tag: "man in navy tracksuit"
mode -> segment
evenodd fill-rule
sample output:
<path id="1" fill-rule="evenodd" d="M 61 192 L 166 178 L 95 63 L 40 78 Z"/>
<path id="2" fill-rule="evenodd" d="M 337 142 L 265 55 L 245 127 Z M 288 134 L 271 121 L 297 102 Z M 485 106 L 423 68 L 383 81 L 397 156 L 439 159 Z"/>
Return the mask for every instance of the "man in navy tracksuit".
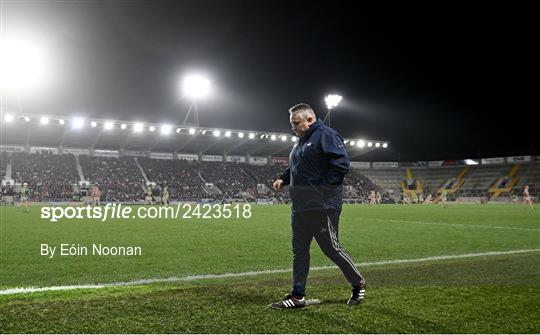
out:
<path id="1" fill-rule="evenodd" d="M 274 188 L 279 191 L 283 186 L 288 185 L 292 204 L 292 212 L 293 290 L 284 299 L 271 305 L 272 308 L 280 309 L 287 308 L 299 308 L 305 306 L 305 288 L 309 269 L 311 241 L 314 237 L 324 254 L 338 266 L 352 286 L 352 295 L 346 303 L 352 305 L 360 303 L 364 298 L 366 282 L 356 268 L 352 259 L 338 243 L 338 223 L 342 207 L 343 179 L 348 171 L 350 163 L 341 135 L 318 120 L 313 110 L 308 104 L 298 104 L 289 109 L 292 129 L 299 138 L 291 152 L 289 159 L 289 167 L 274 183 Z"/>

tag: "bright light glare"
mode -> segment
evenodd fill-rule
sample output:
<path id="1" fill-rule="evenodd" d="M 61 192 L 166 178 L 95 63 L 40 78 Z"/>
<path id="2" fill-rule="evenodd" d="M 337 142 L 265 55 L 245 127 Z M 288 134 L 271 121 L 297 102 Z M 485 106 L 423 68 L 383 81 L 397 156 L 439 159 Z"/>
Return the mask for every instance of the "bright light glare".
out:
<path id="1" fill-rule="evenodd" d="M 354 146 L 356 142 L 354 141 L 350 141 L 350 145 L 353 146 Z"/>
<path id="2" fill-rule="evenodd" d="M 283 135 L 282 134 L 281 139 L 283 142 L 287 141 L 287 136 Z"/>
<path id="3" fill-rule="evenodd" d="M 297 141 L 297 137 L 296 136 L 292 136 L 291 139 L 292 142 L 296 142 Z"/>
<path id="4" fill-rule="evenodd" d="M 166 124 L 161 126 L 160 131 L 162 135 L 166 135 L 170 134 L 171 130 L 172 130 L 172 126 Z"/>
<path id="5" fill-rule="evenodd" d="M 47 71 L 47 65 L 46 54 L 41 46 L 34 41 L 30 41 L 27 37 L 16 40 L 11 40 L 3 38 L 0 41 L 0 87 L 4 89 L 23 90 L 27 91 L 43 83 L 48 76 Z"/>
<path id="6" fill-rule="evenodd" d="M 8 122 L 12 122 L 14 120 L 14 116 L 10 114 L 6 114 L 5 117 L 5 121 Z"/>
<path id="7" fill-rule="evenodd" d="M 111 121 L 106 121 L 104 124 L 104 129 L 106 130 L 110 130 L 114 128 L 114 123 Z"/>
<path id="8" fill-rule="evenodd" d="M 218 130 L 214 130 L 213 132 L 213 136 L 218 137 L 220 136 L 221 132 Z"/>
<path id="9" fill-rule="evenodd" d="M 135 123 L 134 128 L 133 126 L 133 131 L 137 133 L 143 131 L 143 127 L 144 127 L 142 123 Z"/>
<path id="10" fill-rule="evenodd" d="M 361 148 L 365 147 L 365 143 L 366 144 L 364 140 L 358 140 L 357 145 L 359 145 L 357 146 Z"/>
<path id="11" fill-rule="evenodd" d="M 325 99 L 324 99 L 328 109 L 332 109 L 338 106 L 338 105 L 342 99 L 342 96 L 335 94 L 330 94 L 325 97 Z"/>
<path id="12" fill-rule="evenodd" d="M 382 146 L 384 147 L 382 148 L 387 148 L 388 147 L 388 143 L 384 143 Z"/>
<path id="13" fill-rule="evenodd" d="M 378 141 L 375 145 L 376 148 L 379 148 L 380 147 L 380 143 Z"/>
<path id="14" fill-rule="evenodd" d="M 63 119 L 59 119 L 58 121 L 60 125 L 64 125 L 65 124 L 65 120 Z"/>
<path id="15" fill-rule="evenodd" d="M 79 118 L 74 118 L 72 121 L 72 128 L 75 129 L 81 129 L 84 125 L 85 121 L 84 118 L 83 118 L 77 117 Z"/>
<path id="16" fill-rule="evenodd" d="M 91 127 L 97 127 L 97 122 L 93 121 L 91 123 Z"/>
<path id="17" fill-rule="evenodd" d="M 272 134 L 274 135 L 271 135 L 271 140 L 274 141 L 276 140 L 276 135 Z"/>
<path id="18" fill-rule="evenodd" d="M 31 119 L 29 118 L 31 117 L 25 116 L 24 119 L 26 122 L 30 122 Z"/>
<path id="19" fill-rule="evenodd" d="M 190 128 L 189 130 L 189 134 L 194 135 L 195 133 L 195 129 L 194 128 Z"/>
<path id="20" fill-rule="evenodd" d="M 127 124 L 123 123 L 122 123 L 120 127 L 123 131 L 124 130 L 127 128 Z"/>
<path id="21" fill-rule="evenodd" d="M 154 130 L 156 129 L 155 126 L 150 126 L 149 129 L 150 132 L 156 131 Z"/>
<path id="22" fill-rule="evenodd" d="M 470 159 L 466 159 L 465 162 L 466 165 L 478 165 L 479 163 L 480 162 Z"/>
<path id="23" fill-rule="evenodd" d="M 248 137 L 250 138 L 248 139 L 254 139 L 255 137 L 255 133 L 249 133 Z"/>
<path id="24" fill-rule="evenodd" d="M 231 131 L 226 131 L 225 134 L 226 137 L 230 137 L 231 135 Z"/>
<path id="25" fill-rule="evenodd" d="M 241 138 L 245 137 L 244 136 L 244 134 L 245 133 L 242 132 L 238 133 L 238 137 Z"/>
<path id="26" fill-rule="evenodd" d="M 372 147 L 373 145 L 373 143 L 371 142 L 369 142 L 367 143 L 368 147 Z"/>
<path id="27" fill-rule="evenodd" d="M 45 117 L 41 117 L 40 120 L 40 124 L 45 125 L 47 125 L 49 122 L 49 118 Z"/>
<path id="28" fill-rule="evenodd" d="M 184 79 L 182 84 L 182 88 L 184 95 L 190 98 L 195 99 L 206 97 L 209 93 L 210 89 L 210 81 L 206 77 L 199 75 L 189 75 Z"/>

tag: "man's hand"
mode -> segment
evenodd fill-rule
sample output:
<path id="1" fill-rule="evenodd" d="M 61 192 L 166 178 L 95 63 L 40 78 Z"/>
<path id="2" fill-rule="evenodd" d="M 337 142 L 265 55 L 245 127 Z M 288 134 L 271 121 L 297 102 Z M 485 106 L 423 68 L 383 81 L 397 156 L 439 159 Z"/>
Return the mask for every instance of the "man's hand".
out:
<path id="1" fill-rule="evenodd" d="M 282 179 L 278 179 L 274 181 L 273 186 L 275 190 L 280 191 L 283 185 L 283 181 Z"/>

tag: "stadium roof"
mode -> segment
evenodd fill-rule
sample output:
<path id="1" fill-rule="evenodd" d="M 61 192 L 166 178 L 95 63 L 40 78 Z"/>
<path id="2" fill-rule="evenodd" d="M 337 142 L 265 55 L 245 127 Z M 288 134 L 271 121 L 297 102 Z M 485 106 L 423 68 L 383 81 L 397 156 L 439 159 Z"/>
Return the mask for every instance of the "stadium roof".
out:
<path id="1" fill-rule="evenodd" d="M 2 145 L 12 145 L 42 147 L 88 148 L 108 150 L 123 150 L 188 153 L 222 155 L 279 156 L 287 156 L 297 138 L 291 134 L 235 129 L 229 129 L 168 124 L 146 123 L 129 121 L 79 118 L 80 117 L 66 118 L 62 116 L 17 114 L 5 114 L 1 121 L 2 131 Z M 387 141 L 345 138 L 350 157 L 354 159 L 374 150 L 387 148 L 389 144 Z"/>

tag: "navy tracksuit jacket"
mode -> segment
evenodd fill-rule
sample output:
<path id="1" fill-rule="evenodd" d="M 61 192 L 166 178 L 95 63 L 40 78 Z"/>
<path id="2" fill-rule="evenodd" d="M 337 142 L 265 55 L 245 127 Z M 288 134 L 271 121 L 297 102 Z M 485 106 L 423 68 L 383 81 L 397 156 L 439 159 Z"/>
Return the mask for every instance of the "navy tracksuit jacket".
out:
<path id="1" fill-rule="evenodd" d="M 298 143 L 293 148 L 289 157 L 289 167 L 280 177 L 289 188 L 293 212 L 300 212 L 312 210 L 330 209 L 341 210 L 343 189 L 342 182 L 349 169 L 350 162 L 341 135 L 331 128 L 326 126 L 322 121 L 318 120 L 310 126 L 307 134 L 299 139 Z"/>
<path id="2" fill-rule="evenodd" d="M 341 270 L 351 285 L 359 285 L 363 278 L 356 268 L 352 259 L 340 245 L 338 238 L 338 225 L 342 206 L 343 186 L 343 180 L 349 168 L 350 162 L 341 135 L 318 120 L 310 126 L 306 135 L 300 138 L 298 142 L 293 148 L 289 157 L 289 167 L 280 177 L 289 188 L 292 205 L 291 225 L 292 230 L 293 270 L 293 285 L 292 294 L 296 296 L 304 296 L 310 261 L 310 246 L 314 237 L 324 254 L 334 262 Z"/>

